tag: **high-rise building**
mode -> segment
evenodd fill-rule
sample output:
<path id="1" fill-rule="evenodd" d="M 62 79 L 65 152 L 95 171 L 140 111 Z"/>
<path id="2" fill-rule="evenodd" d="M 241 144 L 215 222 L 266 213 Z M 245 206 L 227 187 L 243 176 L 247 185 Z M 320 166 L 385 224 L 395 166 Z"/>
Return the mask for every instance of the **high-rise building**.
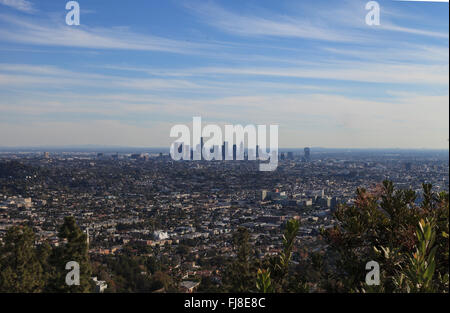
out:
<path id="1" fill-rule="evenodd" d="M 226 143 L 225 141 L 222 145 L 222 152 L 221 150 L 222 154 L 222 160 L 225 160 L 225 147 Z"/>
<path id="2" fill-rule="evenodd" d="M 201 160 L 205 159 L 203 157 L 204 138 L 202 137 L 201 136 L 200 148 L 200 152 Z"/>
<path id="3" fill-rule="evenodd" d="M 228 148 L 229 150 L 228 144 L 229 143 L 225 141 L 223 144 L 222 149 L 222 160 L 226 160 L 226 158 L 229 154 Z"/>
<path id="4" fill-rule="evenodd" d="M 242 140 L 239 146 L 238 152 L 236 156 L 236 160 L 241 158 L 245 159 L 245 154 L 244 143 Z"/>
<path id="5" fill-rule="evenodd" d="M 305 147 L 304 150 L 304 157 L 306 162 L 309 162 L 311 159 L 310 153 L 310 149 L 309 147 Z"/>

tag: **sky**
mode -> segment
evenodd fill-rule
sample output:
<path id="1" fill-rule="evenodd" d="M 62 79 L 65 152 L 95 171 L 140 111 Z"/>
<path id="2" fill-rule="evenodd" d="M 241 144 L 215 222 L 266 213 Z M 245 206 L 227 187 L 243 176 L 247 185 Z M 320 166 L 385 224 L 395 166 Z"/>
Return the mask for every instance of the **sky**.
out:
<path id="1" fill-rule="evenodd" d="M 219 1 L 200 0 L 128 1 L 80 0 L 80 25 L 66 25 L 65 0 L 0 0 L 0 146 L 52 146 L 85 145 L 167 147 L 176 139 L 169 136 L 171 127 L 177 124 L 191 125 L 193 116 L 201 116 L 204 124 L 279 125 L 279 147 L 301 148 L 307 146 L 337 148 L 418 148 L 449 149 L 449 3 L 380 1 L 380 25 L 366 25 L 366 1 L 352 0 L 277 1 L 273 0 Z"/>

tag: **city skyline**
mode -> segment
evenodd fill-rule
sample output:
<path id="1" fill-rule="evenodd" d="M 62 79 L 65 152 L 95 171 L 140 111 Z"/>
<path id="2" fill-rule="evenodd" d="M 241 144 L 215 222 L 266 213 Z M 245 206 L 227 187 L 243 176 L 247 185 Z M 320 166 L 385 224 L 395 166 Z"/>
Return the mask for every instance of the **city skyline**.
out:
<path id="1" fill-rule="evenodd" d="M 169 147 L 172 140 L 169 135 L 172 126 L 181 123 L 189 124 L 193 116 L 203 116 L 206 124 L 279 124 L 279 148 L 324 147 L 328 148 L 431 149 L 448 149 L 449 118 L 448 61 L 448 3 L 381 1 L 381 25 L 372 27 L 365 23 L 367 1 L 343 1 L 332 5 L 325 1 L 308 2 L 288 1 L 248 1 L 244 3 L 217 1 L 137 1 L 128 6 L 110 1 L 78 1 L 81 8 L 81 26 L 67 26 L 65 2 L 0 0 L 0 147 L 82 146 L 87 145 L 132 147 Z"/>

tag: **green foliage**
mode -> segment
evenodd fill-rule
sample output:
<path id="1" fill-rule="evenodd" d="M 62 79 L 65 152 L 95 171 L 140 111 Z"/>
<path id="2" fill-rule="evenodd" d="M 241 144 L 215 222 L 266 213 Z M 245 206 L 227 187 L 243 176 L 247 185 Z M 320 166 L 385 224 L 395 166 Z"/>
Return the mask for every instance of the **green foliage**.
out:
<path id="1" fill-rule="evenodd" d="M 116 292 L 127 293 L 136 292 L 145 293 L 152 292 L 164 288 L 165 291 L 171 290 L 174 284 L 171 277 L 162 271 L 159 262 L 153 257 L 146 257 L 123 254 L 116 256 L 107 256 L 104 260 L 106 263 L 104 270 L 108 272 L 101 278 L 107 281 L 108 285 L 107 292 Z M 97 268 L 97 271 L 102 271 L 102 269 Z"/>
<path id="2" fill-rule="evenodd" d="M 289 282 L 287 279 L 287 275 L 289 271 L 289 266 L 291 259 L 295 241 L 300 225 L 299 221 L 295 219 L 287 221 L 285 230 L 283 236 L 283 249 L 277 258 L 269 260 L 270 268 L 266 270 L 258 269 L 256 286 L 259 292 L 285 292 L 289 290 Z M 271 273 L 274 273 L 273 278 L 271 278 Z"/>
<path id="3" fill-rule="evenodd" d="M 270 270 L 264 270 L 258 269 L 256 283 L 256 287 L 259 293 L 272 293 L 274 290 L 271 280 L 270 275 Z"/>
<path id="4" fill-rule="evenodd" d="M 292 219 L 287 222 L 285 232 L 283 236 L 283 250 L 279 257 L 279 261 L 277 267 L 282 273 L 283 278 L 287 274 L 290 260 L 291 260 L 293 247 L 295 238 L 298 232 L 300 225 L 299 221 L 295 219 Z"/>
<path id="5" fill-rule="evenodd" d="M 240 293 L 253 291 L 256 284 L 257 260 L 256 262 L 253 256 L 253 251 L 250 246 L 249 241 L 249 233 L 247 229 L 240 227 L 233 237 L 234 245 L 236 253 L 236 259 L 226 268 L 223 279 L 224 284 L 227 291 Z"/>
<path id="6" fill-rule="evenodd" d="M 54 248 L 52 254 L 49 258 L 52 272 L 47 291 L 51 292 L 78 293 L 84 293 L 92 291 L 91 272 L 91 266 L 88 253 L 87 237 L 76 224 L 75 218 L 70 216 L 71 217 L 65 217 L 63 225 L 60 227 L 58 235 L 61 240 L 66 240 L 66 243 Z M 68 286 L 65 281 L 65 278 L 68 272 L 65 268 L 66 264 L 72 261 L 74 261 L 78 263 L 80 267 L 80 285 L 76 285 Z"/>
<path id="7" fill-rule="evenodd" d="M 29 293 L 42 292 L 45 283 L 44 279 L 42 266 L 40 263 L 34 244 L 35 237 L 33 231 L 28 227 L 11 227 L 8 231 L 5 237 L 5 243 L 0 249 L 0 292 L 17 293 Z"/>
<path id="8" fill-rule="evenodd" d="M 46 242 L 36 247 L 34 234 L 31 228 L 24 226 L 10 228 L 5 238 L 5 243 L 1 248 L 0 267 L 1 271 L 0 280 L 0 292 L 87 292 L 91 291 L 91 271 L 86 240 L 86 236 L 77 226 L 73 217 L 67 217 L 59 232 L 60 239 L 64 239 L 68 242 L 58 247 L 53 248 Z M 65 277 L 68 271 L 65 268 L 66 263 L 70 261 L 77 261 L 80 265 L 80 286 L 67 286 L 65 282 Z"/>
<path id="9" fill-rule="evenodd" d="M 418 240 L 415 253 L 412 256 L 406 257 L 406 265 L 404 269 L 400 268 L 397 275 L 394 278 L 394 282 L 399 291 L 410 292 L 433 292 L 437 291 L 433 283 L 433 277 L 435 273 L 436 263 L 435 257 L 438 246 L 435 243 L 436 234 L 434 221 L 421 220 L 418 225 L 416 235 Z"/>
<path id="10" fill-rule="evenodd" d="M 435 194 L 429 184 L 423 184 L 423 200 L 420 206 L 415 204 L 416 196 L 415 192 L 411 190 L 395 190 L 392 182 L 386 181 L 380 186 L 371 192 L 358 188 L 356 202 L 351 206 L 341 206 L 335 214 L 339 226 L 324 232 L 329 246 L 328 254 L 333 263 L 328 272 L 323 274 L 322 278 L 327 277 L 327 281 L 322 283 L 327 291 L 350 292 L 356 291 L 373 292 L 410 292 L 430 291 L 448 292 L 448 240 L 444 237 L 448 236 L 448 193 Z M 369 288 L 365 284 L 365 264 L 374 259 L 380 264 L 381 274 L 381 285 L 377 287 L 373 286 Z"/>

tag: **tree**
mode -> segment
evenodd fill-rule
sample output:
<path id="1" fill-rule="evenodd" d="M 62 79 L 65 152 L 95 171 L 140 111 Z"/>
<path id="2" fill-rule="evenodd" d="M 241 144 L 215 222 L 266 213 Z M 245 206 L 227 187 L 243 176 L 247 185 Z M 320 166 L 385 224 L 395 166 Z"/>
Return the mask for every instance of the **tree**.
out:
<path id="1" fill-rule="evenodd" d="M 438 246 L 435 243 L 436 233 L 434 220 L 429 221 L 428 219 L 426 220 L 421 220 L 417 228 L 416 235 L 418 240 L 414 254 L 410 256 L 405 255 L 405 265 L 404 269 L 400 264 L 397 275 L 394 276 L 393 280 L 399 291 L 410 292 L 433 292 L 437 291 L 435 286 L 433 284 L 433 276 L 435 275 L 436 261 L 435 257 Z M 448 272 L 443 279 L 446 281 L 448 289 Z"/>
<path id="2" fill-rule="evenodd" d="M 291 260 L 294 243 L 296 237 L 299 229 L 300 224 L 298 220 L 294 219 L 290 219 L 292 220 L 287 221 L 286 228 L 283 237 L 283 250 L 279 256 L 278 263 L 277 261 L 276 268 L 279 273 L 279 284 L 283 284 L 283 280 L 286 276 L 288 272 L 289 268 L 289 264 Z"/>
<path id="3" fill-rule="evenodd" d="M 37 252 L 37 257 L 41 264 L 43 272 L 43 279 L 45 283 L 44 289 L 44 293 L 46 290 L 48 285 L 51 278 L 54 273 L 54 271 L 50 263 L 49 264 L 50 258 L 52 254 L 52 248 L 48 242 L 43 243 L 37 247 L 36 254 Z"/>
<path id="4" fill-rule="evenodd" d="M 15 293 L 29 293 L 42 292 L 45 283 L 44 279 L 42 266 L 38 259 L 34 242 L 35 238 L 33 231 L 28 227 L 22 225 L 17 227 L 11 227 L 6 234 L 4 246 L 0 248 L 0 292 Z"/>
<path id="5" fill-rule="evenodd" d="M 287 278 L 288 273 L 295 241 L 300 225 L 299 221 L 295 219 L 292 219 L 287 221 L 283 237 L 283 251 L 275 258 L 269 260 L 270 267 L 266 269 L 258 269 L 256 286 L 258 291 L 263 293 L 270 292 L 287 292 L 289 288 L 289 281 Z"/>
<path id="6" fill-rule="evenodd" d="M 423 184 L 423 202 L 419 205 L 415 205 L 416 197 L 415 191 L 409 190 L 395 190 L 392 182 L 386 181 L 371 193 L 361 188 L 357 190 L 357 197 L 354 205 L 340 207 L 335 213 L 338 225 L 324 233 L 329 244 L 328 256 L 332 261 L 332 265 L 324 276 L 332 277 L 335 283 L 333 289 L 329 289 L 333 284 L 327 281 L 328 291 L 349 292 L 353 291 L 392 292 L 399 291 L 399 285 L 405 286 L 407 280 L 416 285 L 416 288 L 403 288 L 403 292 L 411 292 L 427 290 L 431 291 L 448 292 L 448 238 L 448 193 L 435 194 L 432 190 L 432 186 L 428 184 Z M 366 272 L 364 264 L 373 260 L 377 261 L 381 269 L 381 285 L 368 287 L 364 284 Z M 435 271 L 435 275 L 430 274 Z"/>
<path id="7" fill-rule="evenodd" d="M 69 217 L 65 217 L 63 225 L 60 227 L 58 236 L 63 242 L 63 240 L 68 242 L 54 249 L 50 261 L 54 269 L 54 273 L 52 276 L 48 291 L 55 292 L 84 293 L 92 291 L 91 272 L 91 268 L 88 251 L 87 237 L 76 224 L 75 218 L 71 216 Z M 69 272 L 66 268 L 66 264 L 72 261 L 79 263 L 80 275 L 80 285 L 74 285 L 70 286 L 66 284 L 66 276 Z"/>
<path id="8" fill-rule="evenodd" d="M 269 270 L 264 270 L 258 269 L 257 275 L 256 286 L 257 290 L 261 293 L 272 293 L 274 290 L 271 279 Z"/>
<path id="9" fill-rule="evenodd" d="M 236 253 L 236 259 L 226 268 L 223 280 L 227 290 L 231 292 L 249 292 L 255 290 L 256 278 L 256 262 L 253 257 L 253 251 L 250 246 L 249 241 L 249 233 L 247 229 L 241 226 L 233 236 L 233 240 Z"/>

